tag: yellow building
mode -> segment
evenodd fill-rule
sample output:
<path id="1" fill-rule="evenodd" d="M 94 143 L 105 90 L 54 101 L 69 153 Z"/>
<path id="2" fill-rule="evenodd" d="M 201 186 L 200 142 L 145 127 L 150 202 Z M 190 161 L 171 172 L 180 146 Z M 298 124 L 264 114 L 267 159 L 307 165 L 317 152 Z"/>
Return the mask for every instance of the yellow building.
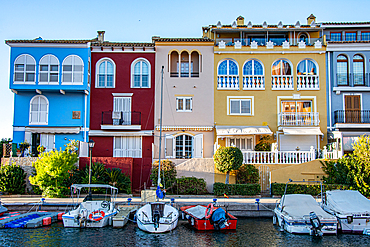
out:
<path id="1" fill-rule="evenodd" d="M 307 24 L 302 25 L 298 22 L 293 25 L 284 25 L 280 22 L 276 25 L 269 25 L 265 22 L 261 25 L 254 25 L 250 22 L 245 25 L 243 17 L 239 16 L 232 25 L 223 25 L 219 22 L 215 25 L 203 27 L 203 36 L 215 40 L 214 55 L 214 110 L 215 132 L 215 148 L 219 145 L 240 147 L 244 156 L 244 163 L 259 164 L 297 164 L 310 161 L 316 158 L 315 154 L 326 142 L 327 113 L 326 108 L 326 63 L 325 56 L 326 44 L 322 28 L 315 23 L 315 18 L 312 14 L 307 20 Z M 255 147 L 261 137 L 269 135 L 272 143 L 272 152 L 256 152 Z"/>

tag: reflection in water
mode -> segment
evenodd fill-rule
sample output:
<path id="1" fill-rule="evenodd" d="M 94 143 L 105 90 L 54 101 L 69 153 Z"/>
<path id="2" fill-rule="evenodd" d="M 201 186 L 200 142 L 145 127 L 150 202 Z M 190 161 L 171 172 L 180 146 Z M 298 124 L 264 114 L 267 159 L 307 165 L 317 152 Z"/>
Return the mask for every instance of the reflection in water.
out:
<path id="1" fill-rule="evenodd" d="M 84 229 L 64 228 L 62 223 L 54 224 L 50 227 L 46 227 L 35 229 L 0 229 L 0 246 L 51 246 L 55 247 L 64 246 L 169 246 L 194 246 L 198 247 L 207 246 L 312 246 L 364 246 L 369 244 L 370 236 L 358 235 L 351 235 L 325 236 L 322 238 L 315 238 L 305 235 L 295 235 L 284 232 L 280 232 L 278 228 L 272 225 L 272 220 L 261 218 L 259 219 L 239 219 L 236 231 L 221 232 L 201 231 L 197 231 L 191 228 L 186 221 L 180 221 L 177 228 L 172 232 L 161 234 L 149 234 L 142 231 L 137 228 L 136 224 L 130 223 L 122 229 L 115 229 L 110 227 L 94 229 L 90 228 Z"/>

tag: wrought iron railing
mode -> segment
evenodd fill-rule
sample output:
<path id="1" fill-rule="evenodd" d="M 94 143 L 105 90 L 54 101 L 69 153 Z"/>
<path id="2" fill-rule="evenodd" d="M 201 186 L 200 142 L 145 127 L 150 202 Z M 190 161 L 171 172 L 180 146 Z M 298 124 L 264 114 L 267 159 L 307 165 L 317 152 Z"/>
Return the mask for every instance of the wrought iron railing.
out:
<path id="1" fill-rule="evenodd" d="M 103 111 L 102 114 L 102 119 L 101 124 L 104 125 L 141 125 L 141 112 L 134 112 L 114 111 Z"/>
<path id="2" fill-rule="evenodd" d="M 338 110 L 334 111 L 334 124 L 339 123 L 370 123 L 370 110 Z"/>

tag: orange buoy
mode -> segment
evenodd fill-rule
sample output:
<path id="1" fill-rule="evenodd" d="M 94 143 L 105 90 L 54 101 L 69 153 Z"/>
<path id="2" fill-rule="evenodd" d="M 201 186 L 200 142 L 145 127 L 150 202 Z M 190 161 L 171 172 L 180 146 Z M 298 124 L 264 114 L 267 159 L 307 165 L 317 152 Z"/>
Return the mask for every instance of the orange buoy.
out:
<path id="1" fill-rule="evenodd" d="M 62 219 L 62 215 L 65 213 L 61 212 L 59 213 L 58 214 L 57 218 L 60 222 Z"/>

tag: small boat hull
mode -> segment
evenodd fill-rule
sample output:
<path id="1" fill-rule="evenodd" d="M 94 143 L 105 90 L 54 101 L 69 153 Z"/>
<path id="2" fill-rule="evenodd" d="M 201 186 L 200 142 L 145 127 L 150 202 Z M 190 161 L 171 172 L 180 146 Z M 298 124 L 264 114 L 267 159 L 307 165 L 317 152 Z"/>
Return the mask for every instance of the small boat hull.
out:
<path id="1" fill-rule="evenodd" d="M 98 228 L 107 226 L 112 224 L 112 219 L 117 213 L 117 211 L 115 211 L 110 214 L 106 214 L 103 218 L 97 221 L 89 220 L 80 220 L 78 216 L 77 215 L 79 214 L 76 214 L 69 212 L 65 214 L 62 216 L 63 222 L 64 227 L 79 228 L 83 227 L 92 228 Z"/>
<path id="2" fill-rule="evenodd" d="M 187 218 L 190 225 L 196 229 L 202 231 L 215 230 L 213 224 L 211 224 L 210 220 L 205 218 L 201 219 L 198 218 L 187 212 L 186 210 L 197 206 L 197 205 L 194 205 L 190 206 L 185 206 L 180 208 L 181 211 L 188 216 Z M 230 213 L 226 213 L 228 214 L 228 221 L 227 219 L 228 226 L 225 226 L 227 227 L 221 229 L 222 231 L 227 230 L 236 230 L 237 224 L 237 218 L 230 214 Z M 208 206 L 200 205 L 199 205 L 206 208 Z M 213 209 L 215 210 L 218 208 L 216 207 Z"/>

